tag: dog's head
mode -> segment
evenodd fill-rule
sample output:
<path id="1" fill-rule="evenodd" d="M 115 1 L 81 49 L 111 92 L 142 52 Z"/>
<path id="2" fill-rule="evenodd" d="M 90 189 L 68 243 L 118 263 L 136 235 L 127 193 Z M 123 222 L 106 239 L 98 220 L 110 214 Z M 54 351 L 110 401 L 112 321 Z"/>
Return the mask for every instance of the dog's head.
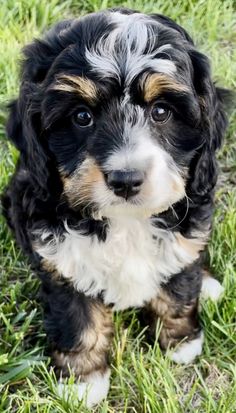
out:
<path id="1" fill-rule="evenodd" d="M 216 178 L 215 151 L 220 146 L 226 125 L 226 119 L 222 105 L 222 92 L 212 84 L 208 59 L 196 50 L 188 34 L 179 26 L 169 19 L 159 15 L 147 16 L 136 12 L 111 10 L 86 16 L 78 20 L 66 21 L 58 24 L 41 40 L 37 40 L 25 48 L 21 90 L 19 99 L 12 104 L 7 133 L 21 152 L 23 161 L 35 184 L 35 190 L 47 196 L 58 176 L 60 180 L 63 193 L 72 208 L 84 208 L 90 206 L 105 216 L 115 213 L 133 213 L 140 211 L 149 215 L 164 211 L 190 193 L 204 194 L 210 191 L 215 184 Z"/>

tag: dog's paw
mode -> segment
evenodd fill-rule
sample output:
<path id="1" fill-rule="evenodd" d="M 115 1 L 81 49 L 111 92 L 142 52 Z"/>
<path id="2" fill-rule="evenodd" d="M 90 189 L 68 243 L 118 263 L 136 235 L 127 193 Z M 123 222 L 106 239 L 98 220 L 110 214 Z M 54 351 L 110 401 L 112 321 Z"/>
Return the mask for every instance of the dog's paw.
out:
<path id="1" fill-rule="evenodd" d="M 107 395 L 109 390 L 110 374 L 109 368 L 105 373 L 95 372 L 91 374 L 86 377 L 86 382 L 80 382 L 72 385 L 63 383 L 62 379 L 58 384 L 57 390 L 57 394 L 63 399 L 68 400 L 70 395 L 77 398 L 79 401 L 84 400 L 86 407 L 90 408 L 98 404 L 104 399 L 105 399 Z"/>
<path id="2" fill-rule="evenodd" d="M 210 276 L 204 276 L 203 278 L 201 292 L 201 297 L 205 299 L 209 299 L 209 298 L 214 301 L 217 301 L 223 293 L 224 292 L 224 288 L 217 280 Z"/>
<path id="3" fill-rule="evenodd" d="M 187 364 L 192 363 L 197 356 L 201 355 L 204 338 L 204 336 L 203 332 L 201 332 L 199 337 L 193 340 L 180 344 L 178 348 L 173 352 L 169 354 L 169 357 L 175 362 L 179 364 Z"/>

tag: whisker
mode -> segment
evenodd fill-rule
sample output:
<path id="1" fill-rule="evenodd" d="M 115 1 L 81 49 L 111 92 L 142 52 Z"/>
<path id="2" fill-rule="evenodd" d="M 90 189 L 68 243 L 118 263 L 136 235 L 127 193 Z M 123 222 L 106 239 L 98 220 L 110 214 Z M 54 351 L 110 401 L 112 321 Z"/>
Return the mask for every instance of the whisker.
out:
<path id="1" fill-rule="evenodd" d="M 188 213 L 189 209 L 189 199 L 185 193 L 186 205 L 186 210 L 183 218 L 178 222 L 177 223 L 177 224 L 171 227 L 167 227 L 168 230 L 172 230 L 179 226 L 185 219 Z"/>

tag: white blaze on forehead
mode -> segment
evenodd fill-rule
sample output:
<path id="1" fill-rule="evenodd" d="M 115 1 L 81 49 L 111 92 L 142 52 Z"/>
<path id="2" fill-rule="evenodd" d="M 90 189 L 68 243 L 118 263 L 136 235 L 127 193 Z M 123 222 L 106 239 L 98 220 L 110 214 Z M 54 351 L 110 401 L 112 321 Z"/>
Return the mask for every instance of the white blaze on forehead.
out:
<path id="1" fill-rule="evenodd" d="M 147 67 L 156 71 L 171 75 L 176 71 L 176 66 L 172 61 L 160 58 L 154 58 L 157 53 L 170 48 L 170 44 L 161 46 L 159 49 L 155 48 L 157 34 L 154 33 L 154 27 L 160 24 L 147 16 L 137 13 L 138 14 L 124 15 L 116 12 L 114 13 L 109 13 L 109 17 L 117 25 L 108 35 L 102 37 L 95 46 L 86 50 L 86 57 L 92 68 L 103 77 L 114 77 L 120 80 L 121 75 L 125 76 L 126 85 L 128 84 L 142 71 Z"/>
<path id="2" fill-rule="evenodd" d="M 129 96 L 127 93 L 121 103 L 124 118 L 123 120 L 124 124 L 123 131 L 122 142 L 121 146 L 114 150 L 114 151 L 109 157 L 104 167 L 107 172 L 115 170 L 126 170 L 135 169 L 146 170 L 150 161 L 150 156 L 152 153 L 152 149 L 153 145 L 148 146 L 145 137 L 147 137 L 149 143 L 149 138 L 150 132 L 145 117 L 144 110 L 139 106 L 132 105 L 129 101 Z"/>

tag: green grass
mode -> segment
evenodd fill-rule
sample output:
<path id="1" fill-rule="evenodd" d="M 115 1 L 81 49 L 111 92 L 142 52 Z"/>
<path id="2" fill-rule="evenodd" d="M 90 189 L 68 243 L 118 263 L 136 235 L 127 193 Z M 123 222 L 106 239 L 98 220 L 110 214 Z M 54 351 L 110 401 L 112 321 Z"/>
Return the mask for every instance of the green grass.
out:
<path id="1" fill-rule="evenodd" d="M 214 229 L 208 250 L 208 261 L 211 269 L 217 278 L 223 281 L 225 292 L 221 301 L 216 304 L 209 301 L 202 303 L 201 321 L 205 329 L 205 341 L 203 354 L 193 366 L 178 366 L 168 360 L 161 352 L 157 344 L 152 348 L 145 346 L 142 341 L 143 333 L 140 329 L 137 317 L 132 310 L 115 316 L 116 328 L 112 357 L 112 372 L 111 389 L 107 400 L 95 410 L 96 412 L 171 413 L 205 412 L 230 413 L 236 412 L 236 204 L 236 134 L 236 116 L 232 115 L 229 129 L 224 146 L 219 155 L 221 171 L 216 199 L 216 211 L 214 221 Z M 0 248 L 0 412 L 13 413 L 46 413 L 85 412 L 73 396 L 69 403 L 59 399 L 54 392 L 55 377 L 49 367 L 49 360 L 46 354 L 46 338 L 43 330 L 41 309 L 37 299 L 39 283 L 12 239 L 3 219 L 1 219 Z M 9 100 L 17 95 L 20 52 L 21 47 L 53 23 L 63 18 L 81 14 L 120 4 L 117 0 L 112 1 L 86 0 L 0 0 L 0 172 L 0 191 L 2 191 L 13 171 L 18 152 L 5 140 L 4 125 L 6 114 L 4 106 Z M 215 80 L 223 86 L 236 88 L 236 13 L 233 0 L 183 0 L 129 1 L 121 5 L 149 12 L 161 12 L 175 19 L 190 32 L 201 50 L 211 57 Z"/>

